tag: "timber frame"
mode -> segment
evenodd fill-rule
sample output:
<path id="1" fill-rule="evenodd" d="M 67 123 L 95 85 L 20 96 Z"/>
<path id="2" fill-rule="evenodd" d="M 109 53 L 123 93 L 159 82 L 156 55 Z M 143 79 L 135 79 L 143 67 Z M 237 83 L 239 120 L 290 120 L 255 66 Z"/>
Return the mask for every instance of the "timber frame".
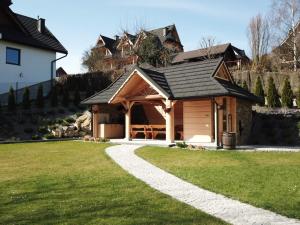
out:
<path id="1" fill-rule="evenodd" d="M 85 100 L 83 103 L 93 105 L 93 133 L 95 137 L 102 136 L 98 126 L 101 124 L 101 116 L 107 115 L 104 109 L 106 107 L 120 107 L 123 109 L 119 115 L 123 116 L 124 136 L 125 140 L 129 141 L 139 135 L 146 139 L 154 139 L 159 136 L 163 137 L 168 144 L 174 143 L 176 139 L 190 143 L 194 143 L 213 146 L 218 146 L 222 145 L 222 138 L 223 132 L 232 132 L 237 133 L 242 129 L 241 124 L 248 129 L 251 118 L 243 118 L 240 108 L 244 108 L 251 111 L 251 105 L 256 102 L 260 102 L 260 99 L 235 84 L 231 75 L 226 65 L 222 59 L 214 59 L 202 62 L 188 63 L 155 70 L 142 68 L 136 66 L 128 72 L 117 79 L 113 84 L 103 91 Z M 110 117 L 114 117 L 119 113 L 108 113 Z"/>

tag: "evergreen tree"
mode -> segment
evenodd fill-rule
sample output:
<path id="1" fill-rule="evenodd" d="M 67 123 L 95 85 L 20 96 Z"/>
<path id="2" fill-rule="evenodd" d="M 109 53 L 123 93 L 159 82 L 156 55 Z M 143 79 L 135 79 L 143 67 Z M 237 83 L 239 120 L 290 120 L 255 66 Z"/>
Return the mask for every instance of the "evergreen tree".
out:
<path id="1" fill-rule="evenodd" d="M 276 107 L 280 107 L 281 103 L 280 105 L 279 95 L 275 85 L 274 81 L 272 77 L 271 76 L 268 80 L 268 90 L 267 95 L 268 107 L 274 108 Z"/>
<path id="2" fill-rule="evenodd" d="M 54 107 L 58 106 L 58 97 L 57 88 L 56 86 L 52 86 L 54 87 L 52 88 L 50 96 L 51 106 Z"/>
<path id="3" fill-rule="evenodd" d="M 248 91 L 249 91 L 249 88 L 246 82 L 247 81 L 243 81 L 242 88 Z"/>
<path id="4" fill-rule="evenodd" d="M 296 94 L 296 98 L 297 108 L 300 108 L 300 88 L 299 88 Z"/>
<path id="5" fill-rule="evenodd" d="M 281 100 L 282 98 L 282 106 L 289 108 L 292 108 L 293 106 L 293 92 L 291 86 L 291 85 L 288 78 L 286 78 L 284 82 L 284 87 L 283 85 Z"/>
<path id="6" fill-rule="evenodd" d="M 63 90 L 63 94 L 62 105 L 66 107 L 70 106 L 69 105 L 69 92 L 67 88 L 64 88 Z"/>
<path id="7" fill-rule="evenodd" d="M 76 107 L 77 106 L 80 104 L 81 100 L 80 92 L 78 88 L 77 88 L 74 94 L 73 99 L 73 103 Z"/>
<path id="8" fill-rule="evenodd" d="M 260 76 L 259 75 L 256 81 L 255 92 L 254 92 L 256 96 L 261 97 L 263 99 L 263 103 L 259 104 L 262 106 L 266 105 L 265 104 L 265 95 L 262 83 Z"/>
<path id="9" fill-rule="evenodd" d="M 37 91 L 36 102 L 36 106 L 39 108 L 43 108 L 44 106 L 44 101 L 43 90 L 43 86 L 41 85 L 40 84 Z"/>
<path id="10" fill-rule="evenodd" d="M 23 93 L 23 97 L 22 102 L 23 109 L 29 109 L 31 107 L 30 96 L 30 91 L 28 87 L 26 87 Z"/>
<path id="11" fill-rule="evenodd" d="M 8 110 L 10 111 L 14 111 L 16 108 L 16 104 L 15 93 L 13 87 L 10 87 L 8 98 Z"/>

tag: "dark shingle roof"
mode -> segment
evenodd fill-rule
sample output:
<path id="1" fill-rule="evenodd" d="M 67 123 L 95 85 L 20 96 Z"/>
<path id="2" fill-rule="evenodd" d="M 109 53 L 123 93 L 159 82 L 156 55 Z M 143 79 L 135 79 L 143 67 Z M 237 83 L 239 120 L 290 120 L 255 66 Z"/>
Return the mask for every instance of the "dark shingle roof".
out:
<path id="1" fill-rule="evenodd" d="M 152 34 L 158 37 L 162 44 L 167 40 L 171 40 L 174 41 L 174 38 L 172 34 L 171 35 L 171 30 L 172 32 L 175 28 L 175 25 L 170 25 L 165 27 L 164 27 L 148 31 L 147 32 Z M 166 28 L 166 36 L 164 35 L 164 31 Z"/>
<path id="2" fill-rule="evenodd" d="M 172 61 L 173 64 L 178 63 L 180 63 L 190 59 L 200 58 L 205 57 L 208 55 L 208 51 L 211 55 L 221 55 L 225 53 L 228 48 L 232 44 L 228 43 L 226 44 L 225 44 L 214 46 L 209 49 L 208 48 L 204 48 L 196 50 L 178 53 L 174 58 Z"/>
<path id="3" fill-rule="evenodd" d="M 117 41 L 111 38 L 101 35 L 100 36 L 105 43 L 105 47 L 109 49 L 111 52 L 112 53 L 114 53 L 116 49 L 115 50 L 117 42 Z"/>
<path id="4" fill-rule="evenodd" d="M 146 69 L 140 68 L 141 70 L 155 81 L 155 85 L 159 85 L 163 90 L 169 94 L 170 98 L 176 99 L 200 98 L 218 96 L 233 96 L 259 102 L 261 100 L 249 92 L 228 81 L 226 81 L 213 77 L 223 61 L 223 57 L 217 59 L 213 59 L 195 62 L 186 63 L 162 68 L 150 69 Z M 86 104 L 107 103 L 108 101 L 121 86 L 131 73 L 131 72 L 127 73 L 122 76 L 113 84 L 107 89 L 99 93 L 82 102 Z"/>
<path id="5" fill-rule="evenodd" d="M 43 33 L 39 32 L 37 26 L 37 19 L 35 19 L 12 12 L 10 9 L 6 9 L 8 13 L 12 15 L 16 20 L 20 28 L 19 30 L 15 27 L 0 27 L 0 33 L 2 33 L 2 39 L 8 41 L 14 42 L 40 48 L 49 50 L 62 53 L 67 53 L 67 51 L 64 47 L 46 27 Z"/>

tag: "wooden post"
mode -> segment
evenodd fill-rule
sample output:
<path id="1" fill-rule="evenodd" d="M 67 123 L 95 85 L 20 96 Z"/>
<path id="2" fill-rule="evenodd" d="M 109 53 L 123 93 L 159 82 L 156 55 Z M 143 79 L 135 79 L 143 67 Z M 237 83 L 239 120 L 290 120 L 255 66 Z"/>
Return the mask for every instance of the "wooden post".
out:
<path id="1" fill-rule="evenodd" d="M 169 100 L 166 100 L 166 139 L 167 143 L 174 143 L 174 111 L 173 102 Z"/>
<path id="2" fill-rule="evenodd" d="M 125 140 L 131 140 L 130 134 L 131 120 L 131 109 L 134 103 L 135 102 L 131 102 L 127 101 L 124 105 L 126 110 L 125 117 Z"/>
<path id="3" fill-rule="evenodd" d="M 99 138 L 100 134 L 99 133 L 99 124 L 100 116 L 99 112 L 100 114 L 100 109 L 98 105 L 94 105 L 92 108 L 92 129 L 93 133 L 92 133 L 94 138 Z"/>
<path id="4" fill-rule="evenodd" d="M 219 140 L 218 127 L 218 117 L 219 119 L 218 111 L 218 107 L 216 101 L 214 104 L 214 132 L 215 138 L 214 142 L 216 147 L 218 147 L 219 143 L 219 142 L 218 138 Z"/>

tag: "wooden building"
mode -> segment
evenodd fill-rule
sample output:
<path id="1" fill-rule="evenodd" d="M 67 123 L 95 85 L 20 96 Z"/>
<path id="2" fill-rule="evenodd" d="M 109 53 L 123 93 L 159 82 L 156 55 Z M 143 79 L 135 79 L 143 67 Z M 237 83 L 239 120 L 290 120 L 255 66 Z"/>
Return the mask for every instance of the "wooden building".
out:
<path id="1" fill-rule="evenodd" d="M 260 101 L 260 99 L 235 84 L 223 58 L 218 58 L 194 62 L 189 62 L 162 68 L 155 68 L 147 69 L 135 66 L 129 71 L 121 76 L 110 86 L 106 89 L 83 101 L 83 104 L 91 105 L 93 113 L 93 137 L 112 138 L 123 138 L 130 140 L 138 138 L 153 139 L 164 139 L 168 143 L 174 143 L 175 139 L 205 146 L 218 146 L 222 144 L 221 139 L 223 132 L 233 132 L 237 134 L 237 144 L 243 144 L 247 142 L 251 127 L 252 115 L 252 104 Z"/>
<path id="2" fill-rule="evenodd" d="M 176 54 L 172 61 L 172 64 L 179 64 L 187 62 L 192 62 L 205 60 L 210 58 L 214 58 L 223 57 L 226 64 L 228 67 L 237 66 L 239 69 L 242 65 L 246 65 L 250 63 L 250 60 L 245 53 L 245 51 L 237 48 L 230 43 L 226 43 L 228 44 L 224 44 L 213 46 L 208 48 L 204 48 L 191 51 L 183 52 Z"/>
<path id="3" fill-rule="evenodd" d="M 175 25 L 171 25 L 164 27 L 147 31 L 141 31 L 138 35 L 133 35 L 127 32 L 126 32 L 120 37 L 116 35 L 114 39 L 101 35 L 99 37 L 96 44 L 95 49 L 99 51 L 103 56 L 104 68 L 102 69 L 107 70 L 120 69 L 127 65 L 132 65 L 137 63 L 139 59 L 136 52 L 145 38 L 149 35 L 153 35 L 159 40 L 160 44 L 166 48 L 171 50 L 176 53 L 184 51 Z"/>

